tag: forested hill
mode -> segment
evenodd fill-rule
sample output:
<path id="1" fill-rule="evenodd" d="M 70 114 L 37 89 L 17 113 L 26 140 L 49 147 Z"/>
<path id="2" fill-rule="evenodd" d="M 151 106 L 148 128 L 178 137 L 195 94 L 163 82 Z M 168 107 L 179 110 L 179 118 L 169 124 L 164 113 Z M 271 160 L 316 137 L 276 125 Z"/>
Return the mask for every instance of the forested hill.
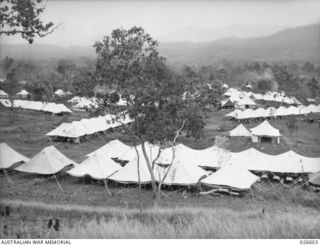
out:
<path id="1" fill-rule="evenodd" d="M 179 42 L 175 43 L 161 43 L 159 48 L 161 55 L 167 58 L 168 62 L 172 64 L 201 65 L 205 65 L 212 64 L 221 60 L 245 60 L 286 61 L 291 60 L 314 61 L 318 62 L 320 59 L 320 24 L 316 24 L 306 26 L 288 29 L 275 33 L 277 34 L 256 38 L 250 38 L 244 39 L 232 37 L 204 43 Z M 37 59 L 56 58 L 76 58 L 80 56 L 95 58 L 95 53 L 93 47 L 87 46 L 78 46 L 64 47 L 52 45 L 39 45 L 35 44 L 31 45 L 18 45 L 0 44 L 0 57 L 9 56 L 15 58 L 33 58 Z"/>

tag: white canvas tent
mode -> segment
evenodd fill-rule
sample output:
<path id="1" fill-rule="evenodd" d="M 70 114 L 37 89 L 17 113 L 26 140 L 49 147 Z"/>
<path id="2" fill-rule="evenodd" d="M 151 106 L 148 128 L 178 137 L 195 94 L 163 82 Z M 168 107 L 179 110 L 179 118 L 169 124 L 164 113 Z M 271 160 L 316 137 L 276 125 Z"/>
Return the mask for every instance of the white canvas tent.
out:
<path id="1" fill-rule="evenodd" d="M 59 90 L 56 90 L 54 94 L 58 96 L 63 96 L 67 94 L 61 89 L 57 89 Z"/>
<path id="2" fill-rule="evenodd" d="M 243 124 L 239 124 L 237 127 L 230 131 L 229 132 L 229 136 L 232 137 L 251 137 L 251 133 Z"/>
<path id="3" fill-rule="evenodd" d="M 0 98 L 8 98 L 9 96 L 5 91 L 1 90 L 0 91 Z"/>
<path id="4" fill-rule="evenodd" d="M 39 174 L 47 175 L 54 174 L 61 171 L 65 168 L 69 166 L 74 166 L 78 164 L 68 158 L 59 151 L 53 146 L 49 146 L 40 151 L 40 152 L 27 162 L 16 168 L 15 169 L 15 170 L 23 172 Z"/>
<path id="5" fill-rule="evenodd" d="M 138 183 L 139 181 L 140 180 L 140 183 L 150 183 L 152 179 L 146 162 L 144 158 L 140 154 L 139 163 L 139 170 L 138 167 L 137 157 L 133 159 L 117 172 L 109 177 L 108 179 L 121 183 Z M 140 175 L 140 179 L 139 178 Z"/>
<path id="6" fill-rule="evenodd" d="M 88 175 L 94 179 L 105 179 L 107 178 L 116 172 L 121 169 L 121 166 L 115 162 L 113 160 L 102 155 L 97 153 L 95 153 L 89 157 L 81 163 L 70 170 L 67 173 L 75 177 L 82 177 L 86 175 Z"/>
<path id="7" fill-rule="evenodd" d="M 87 156 L 89 157 L 95 154 L 101 155 L 107 158 L 117 158 L 122 160 L 126 160 L 130 161 L 127 159 L 123 159 L 128 152 L 134 152 L 133 154 L 137 155 L 136 154 L 134 147 L 127 145 L 116 139 L 109 142 L 100 148 L 86 155 Z"/>
<path id="8" fill-rule="evenodd" d="M 279 144 L 281 135 L 279 130 L 275 128 L 266 120 L 257 126 L 253 128 L 251 128 L 252 137 L 252 141 L 255 143 L 256 143 L 260 142 L 262 137 L 273 138 L 275 138 L 277 143 Z"/>
<path id="9" fill-rule="evenodd" d="M 21 92 L 16 93 L 17 95 L 23 97 L 27 97 L 30 93 L 27 91 L 23 89 L 24 90 L 19 91 Z"/>
<path id="10" fill-rule="evenodd" d="M 234 188 L 240 190 L 245 190 L 250 189 L 250 188 L 255 182 L 259 180 L 259 177 L 256 176 L 249 171 L 245 169 L 238 165 L 226 165 L 214 173 L 199 182 L 201 183 L 210 186 L 224 186 Z"/>
<path id="11" fill-rule="evenodd" d="M 49 112 L 54 114 L 65 113 L 71 113 L 73 112 L 64 105 L 65 104 L 48 103 L 46 105 L 45 103 L 42 109 L 42 111 Z"/>
<path id="12" fill-rule="evenodd" d="M 320 158 L 314 158 L 303 156 L 291 150 L 279 155 L 275 158 L 274 164 L 284 172 L 290 172 L 286 170 L 294 170 L 291 172 L 302 173 L 314 173 L 320 171 Z"/>
<path id="13" fill-rule="evenodd" d="M 231 155 L 230 162 L 234 165 L 239 165 L 243 168 L 247 170 L 258 171 L 262 172 L 263 171 L 271 171 L 271 166 L 276 156 L 272 155 L 269 155 L 259 151 L 254 148 L 249 148 L 249 149 L 239 152 L 232 152 Z"/>
<path id="14" fill-rule="evenodd" d="M 239 108 L 252 108 L 256 106 L 256 103 L 248 97 L 245 97 L 241 99 L 236 102 L 236 106 Z"/>
<path id="15" fill-rule="evenodd" d="M 19 163 L 23 163 L 28 161 L 30 160 L 26 157 L 17 152 L 5 143 L 0 143 L 0 169 L 3 169 L 10 168 L 15 164 Z"/>
<path id="16" fill-rule="evenodd" d="M 188 186 L 197 184 L 200 179 L 208 174 L 209 173 L 198 166 L 194 164 L 187 163 L 176 160 L 176 162 L 175 160 L 170 168 L 170 166 L 166 168 L 158 167 L 157 166 L 157 170 L 155 173 L 159 175 L 155 178 L 159 181 L 163 180 L 163 184 L 168 185 L 186 185 Z M 166 172 L 167 176 L 165 177 Z"/>

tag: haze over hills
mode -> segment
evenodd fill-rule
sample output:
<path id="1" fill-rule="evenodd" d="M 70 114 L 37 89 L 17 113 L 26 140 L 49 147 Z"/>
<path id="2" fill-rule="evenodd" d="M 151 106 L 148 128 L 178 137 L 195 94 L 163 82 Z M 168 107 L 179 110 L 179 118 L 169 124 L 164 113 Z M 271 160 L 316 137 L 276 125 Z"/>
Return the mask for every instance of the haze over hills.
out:
<path id="1" fill-rule="evenodd" d="M 193 65 L 208 65 L 220 60 L 264 60 L 268 61 L 275 60 L 297 60 L 320 61 L 320 24 L 314 24 L 305 26 L 287 29 L 268 36 L 249 38 L 230 37 L 210 42 L 199 43 L 185 42 L 161 42 L 159 48 L 161 55 L 167 58 L 169 64 L 182 65 L 180 64 Z M 95 53 L 92 46 L 74 46 L 66 47 L 51 45 L 44 45 L 36 44 L 30 45 L 26 44 L 22 45 L 0 44 L 0 57 L 9 56 L 14 58 L 35 59 L 40 59 L 53 58 L 62 59 L 66 58 L 75 59 L 80 56 L 84 56 L 93 59 L 95 58 Z"/>
<path id="2" fill-rule="evenodd" d="M 229 37 L 247 38 L 264 36 L 273 34 L 288 27 L 287 26 L 269 25 L 263 26 L 259 25 L 253 26 L 255 25 L 231 25 L 222 28 L 210 29 L 204 29 L 192 26 L 177 30 L 176 31 L 160 35 L 155 38 L 161 42 L 209 42 Z"/>

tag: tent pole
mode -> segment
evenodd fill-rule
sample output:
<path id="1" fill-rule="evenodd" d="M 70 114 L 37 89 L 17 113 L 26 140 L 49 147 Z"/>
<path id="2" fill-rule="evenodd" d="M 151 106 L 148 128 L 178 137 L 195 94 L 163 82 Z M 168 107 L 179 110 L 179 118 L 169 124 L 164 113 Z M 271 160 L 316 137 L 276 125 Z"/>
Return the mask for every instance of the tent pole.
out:
<path id="1" fill-rule="evenodd" d="M 62 191 L 63 193 L 64 191 L 57 178 L 55 174 L 53 174 L 54 177 L 59 187 Z"/>
<path id="2" fill-rule="evenodd" d="M 111 196 L 112 195 L 110 190 L 107 184 L 107 180 L 105 178 L 104 181 L 105 188 L 109 196 L 110 195 Z"/>
<path id="3" fill-rule="evenodd" d="M 12 179 L 10 178 L 6 169 L 3 169 L 4 175 L 5 173 L 6 178 L 10 185 L 13 185 L 14 183 Z"/>

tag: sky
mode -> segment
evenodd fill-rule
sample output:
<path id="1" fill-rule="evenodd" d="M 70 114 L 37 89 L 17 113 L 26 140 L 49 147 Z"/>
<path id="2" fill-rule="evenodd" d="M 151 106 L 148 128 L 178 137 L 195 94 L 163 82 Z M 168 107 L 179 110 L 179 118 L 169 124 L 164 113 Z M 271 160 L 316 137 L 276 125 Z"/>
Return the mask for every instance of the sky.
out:
<path id="1" fill-rule="evenodd" d="M 272 0 L 267 1 L 263 0 L 226 0 L 222 1 L 216 0 L 209 1 L 159 0 L 140 1 L 132 0 L 127 1 L 123 0 L 117 1 L 97 1 L 79 0 L 67 1 L 49 0 L 46 4 L 46 8 L 43 14 L 43 20 L 61 24 L 61 26 L 52 34 L 44 38 L 38 39 L 34 42 L 43 44 L 74 45 L 81 45 L 90 43 L 93 38 L 98 39 L 105 34 L 109 34 L 114 29 L 120 27 L 128 28 L 135 25 L 141 26 L 154 37 L 191 26 L 194 27 L 210 29 L 221 28 L 232 25 L 269 25 L 294 27 L 313 23 L 320 22 L 320 0 L 284 0 L 280 1 Z M 17 36 L 8 38 L 1 36 L 1 42 L 12 43 L 24 43 L 26 42 Z"/>

